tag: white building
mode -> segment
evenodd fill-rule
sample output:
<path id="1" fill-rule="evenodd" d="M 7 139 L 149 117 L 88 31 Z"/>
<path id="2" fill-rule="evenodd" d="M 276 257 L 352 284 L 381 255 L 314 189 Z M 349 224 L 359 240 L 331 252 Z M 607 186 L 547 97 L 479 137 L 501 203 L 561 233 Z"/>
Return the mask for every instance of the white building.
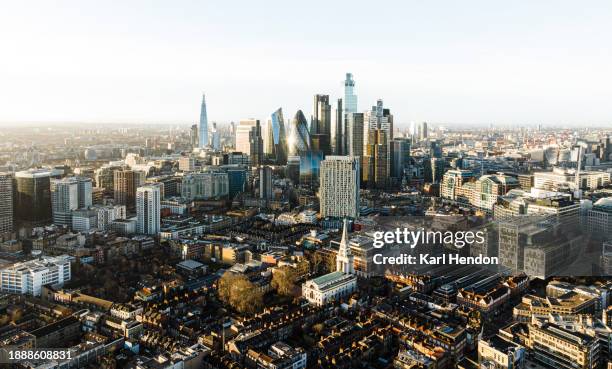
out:
<path id="1" fill-rule="evenodd" d="M 357 218 L 359 215 L 359 183 L 360 179 L 359 164 L 359 159 L 351 156 L 329 156 L 321 162 L 320 173 L 320 211 L 322 217 L 348 217 Z"/>
<path id="2" fill-rule="evenodd" d="M 160 187 L 156 185 L 146 185 L 148 186 L 139 187 L 136 192 L 136 204 L 137 216 L 136 233 L 141 234 L 156 235 L 160 230 L 161 194 Z"/>
<path id="3" fill-rule="evenodd" d="M 92 229 L 97 228 L 98 222 L 98 215 L 97 211 L 88 209 L 80 209 L 72 212 L 72 222 L 71 226 L 73 231 L 82 232 L 87 232 Z"/>
<path id="4" fill-rule="evenodd" d="M 357 278 L 354 274 L 353 258 L 348 244 L 347 229 L 347 223 L 345 219 L 344 226 L 343 235 L 336 261 L 337 271 L 306 281 L 302 286 L 302 296 L 312 304 L 320 306 L 349 296 L 357 289 Z"/>
<path id="5" fill-rule="evenodd" d="M 0 291 L 7 293 L 20 294 L 27 294 L 35 296 L 41 296 L 42 286 L 49 285 L 61 285 L 71 279 L 70 257 L 65 255 L 54 257 L 45 257 L 28 261 L 13 264 L 0 270 Z"/>

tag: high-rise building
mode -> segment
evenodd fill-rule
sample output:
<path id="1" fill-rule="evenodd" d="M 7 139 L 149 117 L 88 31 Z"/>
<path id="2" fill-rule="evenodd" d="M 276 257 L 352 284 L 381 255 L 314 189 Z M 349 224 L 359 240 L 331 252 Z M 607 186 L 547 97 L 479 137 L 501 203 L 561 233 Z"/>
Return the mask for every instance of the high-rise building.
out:
<path id="1" fill-rule="evenodd" d="M 273 112 L 267 122 L 266 143 L 265 152 L 270 155 L 276 164 L 281 165 L 286 164 L 287 156 L 287 142 L 284 122 L 282 108 L 280 108 Z"/>
<path id="2" fill-rule="evenodd" d="M 190 133 L 190 143 L 192 147 L 193 148 L 198 147 L 199 142 L 198 137 L 198 126 L 195 124 L 191 126 Z"/>
<path id="3" fill-rule="evenodd" d="M 367 131 L 369 135 L 368 143 L 365 148 L 365 153 L 363 157 L 363 163 L 362 167 L 363 171 L 362 176 L 363 181 L 369 188 L 385 188 L 388 184 L 389 180 L 390 166 L 389 154 L 390 153 L 387 136 L 388 131 L 381 129 L 371 129 Z"/>
<path id="4" fill-rule="evenodd" d="M 396 138 L 391 141 L 391 165 L 390 163 L 392 177 L 400 179 L 404 177 L 404 171 L 408 166 L 410 162 L 411 151 L 411 144 L 409 139 L 405 138 Z"/>
<path id="5" fill-rule="evenodd" d="M 13 232 L 13 176 L 9 173 L 0 172 L 0 238 L 2 238 L 2 234 Z"/>
<path id="6" fill-rule="evenodd" d="M 417 129 L 417 136 L 419 141 L 421 141 L 427 138 L 428 136 L 428 127 L 426 122 L 422 122 L 418 124 Z"/>
<path id="7" fill-rule="evenodd" d="M 359 214 L 359 159 L 351 156 L 330 156 L 321 162 L 320 177 L 320 209 L 322 217 L 348 217 L 357 218 Z"/>
<path id="8" fill-rule="evenodd" d="M 308 151 L 301 155 L 300 154 L 299 177 L 299 182 L 301 186 L 309 187 L 314 188 L 319 185 L 320 171 L 320 166 L 323 159 L 323 153 L 320 151 Z"/>
<path id="9" fill-rule="evenodd" d="M 345 118 L 346 120 L 347 131 L 346 135 L 347 145 L 347 155 L 361 158 L 364 153 L 364 141 L 363 137 L 364 131 L 364 113 L 347 113 Z"/>
<path id="10" fill-rule="evenodd" d="M 247 170 L 243 168 L 231 168 L 227 170 L 228 180 L 228 195 L 230 200 L 234 198 L 237 194 L 245 191 L 246 184 L 247 178 Z"/>
<path id="11" fill-rule="evenodd" d="M 202 148 L 206 147 L 208 144 L 208 129 L 207 110 L 205 96 L 203 93 L 202 98 L 200 117 L 198 136 L 199 136 L 199 147 Z"/>
<path id="12" fill-rule="evenodd" d="M 273 189 L 272 184 L 272 168 L 268 166 L 261 166 L 259 173 L 259 188 L 260 198 L 268 201 L 272 199 L 273 195 L 272 190 Z"/>
<path id="13" fill-rule="evenodd" d="M 124 205 L 129 209 L 133 209 L 135 206 L 135 201 L 136 189 L 145 182 L 145 172 L 137 171 L 126 169 L 114 171 L 114 195 L 115 203 L 119 205 Z"/>
<path id="14" fill-rule="evenodd" d="M 52 208 L 53 222 L 55 225 L 68 227 L 72 226 L 72 211 L 79 209 L 79 185 L 76 177 L 68 177 L 59 180 L 53 179 L 50 184 L 51 188 Z"/>
<path id="15" fill-rule="evenodd" d="M 217 124 L 218 123 L 214 122 L 213 121 L 212 126 L 210 138 L 210 146 L 215 150 L 219 150 L 221 149 L 220 136 L 220 132 L 218 131 Z"/>
<path id="16" fill-rule="evenodd" d="M 136 200 L 137 222 L 136 226 L 138 234 L 156 235 L 160 230 L 161 195 L 160 186 L 156 185 L 146 185 L 138 188 L 136 192 Z"/>
<path id="17" fill-rule="evenodd" d="M 49 223 L 52 218 L 51 196 L 50 183 L 51 171 L 40 169 L 33 169 L 15 173 L 16 185 L 16 199 L 15 203 L 17 219 L 31 225 L 43 225 Z"/>
<path id="18" fill-rule="evenodd" d="M 245 154 L 249 155 L 251 166 L 257 166 L 262 163 L 263 155 L 263 142 L 260 121 L 256 119 L 245 119 L 240 121 L 236 131 L 236 150 Z"/>
<path id="19" fill-rule="evenodd" d="M 314 96 L 313 113 L 310 130 L 311 140 L 314 146 L 318 146 L 312 149 L 316 151 L 322 151 L 326 155 L 331 155 L 331 106 L 329 103 L 329 95 L 322 95 L 318 94 Z"/>
<path id="20" fill-rule="evenodd" d="M 311 146 L 310 135 L 308 129 L 308 124 L 306 119 L 302 111 L 298 110 L 295 115 L 291 122 L 291 128 L 289 134 L 288 145 L 288 149 L 289 155 L 299 155 L 309 150 Z"/>
<path id="21" fill-rule="evenodd" d="M 364 113 L 364 132 L 363 134 L 364 156 L 362 160 L 362 177 L 364 182 L 370 187 L 383 188 L 388 185 L 390 170 L 390 142 L 393 138 L 393 116 L 388 109 L 384 108 L 383 101 L 379 99 L 376 105 Z"/>
<path id="22" fill-rule="evenodd" d="M 352 73 L 346 73 L 346 78 L 344 82 L 344 103 L 345 107 L 344 110 L 346 114 L 351 113 L 357 113 L 358 109 L 357 105 L 358 101 L 357 96 L 354 92 L 355 84 Z"/>
<path id="23" fill-rule="evenodd" d="M 344 132 L 344 127 L 343 100 L 338 98 L 336 107 L 334 109 L 334 117 L 331 128 L 331 133 L 332 153 L 335 155 L 344 155 L 345 153 L 346 132 Z"/>
<path id="24" fill-rule="evenodd" d="M 79 176 L 77 177 L 78 187 L 78 204 L 79 208 L 85 208 L 91 206 L 93 203 L 92 194 L 93 196 L 93 184 L 91 178 Z"/>

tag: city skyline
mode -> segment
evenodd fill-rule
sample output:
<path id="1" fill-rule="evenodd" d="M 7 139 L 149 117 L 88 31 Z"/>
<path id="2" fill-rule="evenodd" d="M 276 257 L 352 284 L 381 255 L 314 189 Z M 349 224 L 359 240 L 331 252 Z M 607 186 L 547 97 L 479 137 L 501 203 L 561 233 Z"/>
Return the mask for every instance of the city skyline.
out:
<path id="1" fill-rule="evenodd" d="M 371 16 L 365 3 L 338 2 L 326 5 L 324 12 L 313 12 L 320 7 L 271 3 L 266 8 L 244 2 L 231 9 L 205 3 L 183 3 L 183 7 L 169 8 L 156 4 L 143 13 L 137 5 L 114 4 L 48 7 L 44 2 L 31 9 L 19 4 L 10 4 L 0 18 L 8 57 L 0 61 L 0 98 L 6 105 L 0 112 L 0 122 L 57 122 L 194 123 L 199 117 L 197 102 L 203 91 L 208 95 L 209 121 L 228 122 L 250 117 L 261 119 L 280 106 L 291 115 L 300 108 L 308 115 L 313 94 L 329 94 L 332 100 L 341 97 L 345 73 L 354 74 L 360 112 L 381 98 L 394 109 L 399 124 L 420 121 L 448 124 L 505 124 L 522 123 L 604 125 L 612 118 L 606 103 L 612 95 L 612 74 L 608 68 L 612 55 L 600 46 L 607 42 L 607 21 L 612 9 L 605 1 L 578 8 L 570 2 L 556 2 L 555 7 L 524 2 L 508 5 L 503 9 L 479 0 L 469 6 L 447 2 L 443 5 L 390 3 L 380 5 L 385 16 Z M 311 28 L 295 27 L 291 21 L 293 13 L 310 20 Z"/>

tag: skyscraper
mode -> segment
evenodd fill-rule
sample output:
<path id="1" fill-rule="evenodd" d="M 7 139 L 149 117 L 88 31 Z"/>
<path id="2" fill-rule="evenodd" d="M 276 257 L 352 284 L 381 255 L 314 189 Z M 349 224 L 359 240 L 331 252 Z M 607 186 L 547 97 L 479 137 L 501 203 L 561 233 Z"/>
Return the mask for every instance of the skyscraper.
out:
<path id="1" fill-rule="evenodd" d="M 256 119 L 245 119 L 240 121 L 236 131 L 236 150 L 245 154 L 249 155 L 250 162 L 252 166 L 257 166 L 262 163 L 263 149 L 263 140 L 262 138 L 260 121 Z"/>
<path id="2" fill-rule="evenodd" d="M 390 142 L 393 138 L 393 116 L 388 109 L 383 107 L 383 101 L 379 99 L 376 105 L 364 114 L 364 154 L 362 167 L 363 171 L 362 175 L 365 183 L 366 181 L 370 187 L 382 188 L 387 186 L 390 172 Z"/>
<path id="3" fill-rule="evenodd" d="M 320 187 L 319 191 L 320 201 L 320 211 L 322 217 L 348 217 L 357 218 L 359 214 L 359 159 L 351 156 L 329 156 L 321 162 L 320 177 Z"/>
<path id="4" fill-rule="evenodd" d="M 4 233 L 11 233 L 13 230 L 13 178 L 10 173 L 6 173 L 0 172 L 0 239 Z"/>
<path id="5" fill-rule="evenodd" d="M 193 148 L 198 147 L 199 142 L 198 137 L 198 126 L 195 124 L 191 126 L 190 133 L 190 143 L 192 147 Z"/>
<path id="6" fill-rule="evenodd" d="M 208 130 L 207 111 L 205 98 L 205 94 L 203 94 L 202 97 L 201 109 L 198 136 L 199 134 L 199 147 L 202 148 L 206 147 L 208 144 Z"/>
<path id="7" fill-rule="evenodd" d="M 125 169 L 123 170 L 118 170 L 114 171 L 114 197 L 116 205 L 125 205 L 129 209 L 133 209 L 135 205 L 135 201 L 136 189 L 144 183 L 145 179 L 145 173 L 143 172 Z"/>
<path id="8" fill-rule="evenodd" d="M 16 202 L 15 200 L 17 219 L 32 225 L 43 225 L 48 223 L 52 218 L 51 202 L 50 181 L 51 172 L 47 170 L 35 169 L 15 173 L 16 183 Z"/>
<path id="9" fill-rule="evenodd" d="M 302 111 L 298 110 L 295 115 L 291 122 L 291 128 L 289 134 L 288 145 L 288 149 L 289 155 L 299 155 L 309 150 L 311 146 L 310 135 L 308 129 L 308 124 L 306 119 Z"/>
<path id="10" fill-rule="evenodd" d="M 266 137 L 266 153 L 271 155 L 272 158 L 277 165 L 282 165 L 286 164 L 287 158 L 287 144 L 285 128 L 282 110 L 282 107 L 273 112 L 267 122 Z"/>
<path id="11" fill-rule="evenodd" d="M 93 187 L 91 178 L 85 177 L 76 177 L 78 182 L 78 204 L 79 208 L 85 208 L 90 206 L 93 204 L 92 197 L 92 187 Z"/>
<path id="12" fill-rule="evenodd" d="M 364 113 L 347 113 L 345 118 L 346 120 L 347 131 L 346 135 L 347 145 L 347 155 L 361 158 L 364 153 L 364 146 L 363 148 L 364 141 L 363 137 L 364 131 Z"/>
<path id="13" fill-rule="evenodd" d="M 404 176 L 404 169 L 408 166 L 410 158 L 411 152 L 410 153 L 411 147 L 410 140 L 406 138 L 396 138 L 391 141 L 391 176 L 398 179 L 402 179 Z"/>
<path id="14" fill-rule="evenodd" d="M 334 117 L 331 128 L 331 133 L 332 153 L 335 155 L 341 155 L 345 154 L 344 150 L 345 144 L 345 139 L 346 135 L 344 131 L 344 124 L 343 103 L 343 99 L 338 99 L 336 107 L 334 109 Z"/>
<path id="15" fill-rule="evenodd" d="M 52 209 L 53 223 L 58 226 L 66 226 L 68 227 L 72 225 L 72 211 L 79 209 L 79 185 L 78 180 L 74 177 L 69 177 L 67 178 L 50 180 L 51 189 Z"/>
<path id="16" fill-rule="evenodd" d="M 428 136 L 428 127 L 426 122 L 422 122 L 418 124 L 417 129 L 417 136 L 419 141 L 421 141 L 427 138 Z"/>
<path id="17" fill-rule="evenodd" d="M 311 140 L 313 146 L 313 150 L 317 151 L 321 151 L 326 155 L 331 155 L 331 106 L 329 103 L 329 96 L 318 94 L 314 96 L 313 113 L 310 130 Z"/>
<path id="18" fill-rule="evenodd" d="M 136 190 L 137 232 L 138 234 L 155 235 L 160 231 L 161 192 L 159 185 L 149 185 L 140 187 Z"/>
<path id="19" fill-rule="evenodd" d="M 218 130 L 216 122 L 212 122 L 211 136 L 210 140 L 211 138 L 210 146 L 215 150 L 220 150 L 221 146 L 220 139 L 220 134 Z"/>
<path id="20" fill-rule="evenodd" d="M 352 73 L 346 73 L 346 78 L 344 82 L 344 109 L 345 113 L 357 113 L 358 109 L 357 106 L 357 95 L 354 94 L 355 80 L 354 82 Z"/>
<path id="21" fill-rule="evenodd" d="M 260 198 L 268 201 L 272 199 L 272 168 L 268 166 L 261 166 L 259 173 L 259 186 Z"/>

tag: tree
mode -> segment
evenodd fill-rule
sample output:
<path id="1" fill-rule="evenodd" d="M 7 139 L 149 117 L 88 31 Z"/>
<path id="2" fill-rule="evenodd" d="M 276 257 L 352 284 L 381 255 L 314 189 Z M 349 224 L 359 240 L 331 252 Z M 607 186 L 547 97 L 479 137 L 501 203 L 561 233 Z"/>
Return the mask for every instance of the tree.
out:
<path id="1" fill-rule="evenodd" d="M 263 306 L 263 295 L 260 289 L 255 285 L 249 281 L 247 277 L 241 274 L 237 274 L 232 272 L 225 272 L 218 282 L 218 294 L 221 301 L 231 306 L 238 311 L 242 313 L 254 313 L 260 310 Z"/>
<path id="2" fill-rule="evenodd" d="M 278 294 L 288 296 L 293 296 L 295 293 L 297 277 L 297 272 L 291 267 L 287 266 L 283 266 L 274 270 L 273 277 L 271 283 L 272 287 L 276 290 Z"/>

